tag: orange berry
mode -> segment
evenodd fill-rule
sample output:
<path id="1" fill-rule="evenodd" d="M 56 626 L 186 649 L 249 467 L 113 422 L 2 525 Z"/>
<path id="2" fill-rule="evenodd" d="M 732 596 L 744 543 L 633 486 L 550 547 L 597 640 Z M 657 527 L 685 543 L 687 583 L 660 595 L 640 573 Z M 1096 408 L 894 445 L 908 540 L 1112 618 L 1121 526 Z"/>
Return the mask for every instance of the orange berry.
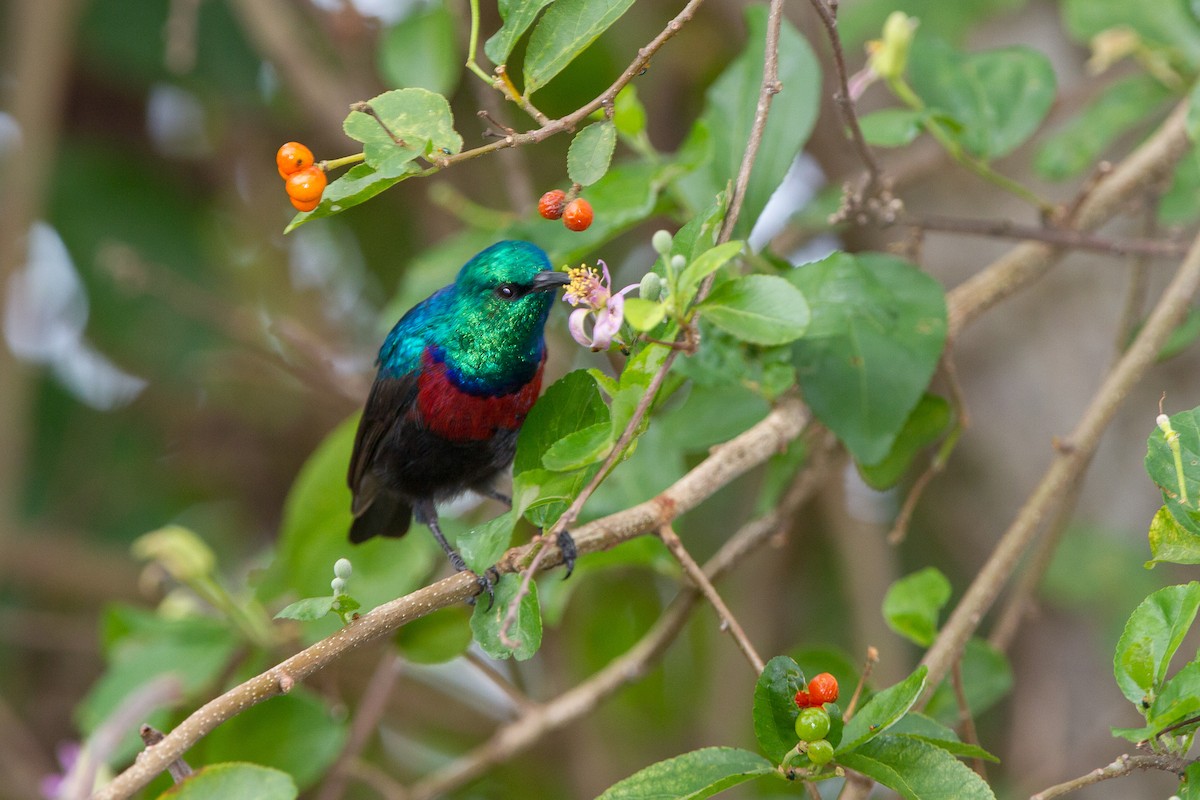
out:
<path id="1" fill-rule="evenodd" d="M 317 207 L 320 202 L 320 198 L 310 201 L 300 201 L 294 198 L 290 198 L 292 205 L 300 211 L 304 212 L 311 211 Z"/>
<path id="2" fill-rule="evenodd" d="M 302 202 L 319 201 L 327 184 L 327 178 L 323 170 L 315 166 L 310 166 L 291 174 L 287 177 L 285 185 L 288 195 L 294 200 Z"/>
<path id="3" fill-rule="evenodd" d="M 551 220 L 555 220 L 559 219 L 563 216 L 566 197 L 566 193 L 558 189 L 546 192 L 540 199 L 538 205 L 539 214 L 546 219 Z"/>
<path id="4" fill-rule="evenodd" d="M 808 685 L 808 691 L 813 705 L 820 705 L 837 701 L 839 693 L 838 681 L 831 673 L 821 673 L 813 678 Z"/>
<path id="5" fill-rule="evenodd" d="M 582 198 L 576 198 L 567 204 L 562 216 L 563 223 L 570 230 L 580 232 L 586 230 L 593 222 L 593 210 L 589 202 Z"/>
<path id="6" fill-rule="evenodd" d="M 312 151 L 306 146 L 297 142 L 287 142 L 278 149 L 276 156 L 277 168 L 281 177 L 286 180 L 289 175 L 314 164 L 314 157 Z"/>

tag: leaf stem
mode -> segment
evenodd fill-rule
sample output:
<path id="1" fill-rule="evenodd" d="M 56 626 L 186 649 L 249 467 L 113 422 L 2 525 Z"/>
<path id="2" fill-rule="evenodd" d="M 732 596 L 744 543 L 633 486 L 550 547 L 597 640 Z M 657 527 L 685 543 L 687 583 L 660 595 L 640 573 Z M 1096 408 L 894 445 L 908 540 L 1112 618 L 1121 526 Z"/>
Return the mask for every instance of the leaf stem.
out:
<path id="1" fill-rule="evenodd" d="M 468 50 L 468 57 L 465 66 L 482 80 L 489 85 L 493 85 L 493 80 L 478 64 L 476 60 L 480 22 L 479 0 L 470 0 L 470 28 Z"/>

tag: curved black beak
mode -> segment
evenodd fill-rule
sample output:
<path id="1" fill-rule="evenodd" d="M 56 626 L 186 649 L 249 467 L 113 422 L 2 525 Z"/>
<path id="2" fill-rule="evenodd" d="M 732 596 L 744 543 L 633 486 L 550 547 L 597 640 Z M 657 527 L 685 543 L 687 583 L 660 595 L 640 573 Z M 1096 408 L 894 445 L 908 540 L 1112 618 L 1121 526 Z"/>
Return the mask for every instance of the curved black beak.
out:
<path id="1" fill-rule="evenodd" d="M 533 291 L 553 291 L 570 283 L 570 278 L 566 272 L 548 270 L 537 273 L 532 282 L 532 287 Z"/>

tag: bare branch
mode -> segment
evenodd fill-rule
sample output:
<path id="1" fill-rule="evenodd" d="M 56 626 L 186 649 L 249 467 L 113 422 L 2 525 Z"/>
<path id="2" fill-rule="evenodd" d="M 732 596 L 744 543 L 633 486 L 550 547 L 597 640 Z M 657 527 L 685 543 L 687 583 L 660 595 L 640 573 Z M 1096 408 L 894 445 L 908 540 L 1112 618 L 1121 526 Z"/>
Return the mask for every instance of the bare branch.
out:
<path id="1" fill-rule="evenodd" d="M 1137 770 L 1157 769 L 1180 775 L 1189 763 L 1188 760 L 1172 754 L 1132 755 L 1124 754 L 1106 767 L 1094 770 L 1081 777 L 1048 788 L 1031 796 L 1031 800 L 1050 800 L 1106 780 L 1127 776 Z"/>

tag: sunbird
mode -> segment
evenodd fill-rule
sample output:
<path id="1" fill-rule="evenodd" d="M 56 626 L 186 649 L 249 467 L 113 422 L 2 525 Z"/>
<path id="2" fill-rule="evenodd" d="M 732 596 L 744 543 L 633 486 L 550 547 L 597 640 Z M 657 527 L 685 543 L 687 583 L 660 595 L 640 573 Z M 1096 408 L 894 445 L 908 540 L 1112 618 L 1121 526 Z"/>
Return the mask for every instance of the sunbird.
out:
<path id="1" fill-rule="evenodd" d="M 546 357 L 544 329 L 557 290 L 570 282 L 567 273 L 553 270 L 546 254 L 537 246 L 525 241 L 502 241 L 478 253 L 461 268 L 454 282 L 421 301 L 401 317 L 384 340 L 376 361 L 378 369 L 359 424 L 348 471 L 354 520 L 348 538 L 356 544 L 375 536 L 402 537 L 414 519 L 428 527 L 457 572 L 467 570 L 465 562 L 447 541 L 439 526 L 436 504 L 471 491 L 511 505 L 511 498 L 496 489 L 495 482 L 513 461 L 519 430 L 539 394 Z M 569 575 L 576 552 L 568 533 L 559 537 Z M 493 592 L 486 575 L 479 578 L 484 591 Z"/>

